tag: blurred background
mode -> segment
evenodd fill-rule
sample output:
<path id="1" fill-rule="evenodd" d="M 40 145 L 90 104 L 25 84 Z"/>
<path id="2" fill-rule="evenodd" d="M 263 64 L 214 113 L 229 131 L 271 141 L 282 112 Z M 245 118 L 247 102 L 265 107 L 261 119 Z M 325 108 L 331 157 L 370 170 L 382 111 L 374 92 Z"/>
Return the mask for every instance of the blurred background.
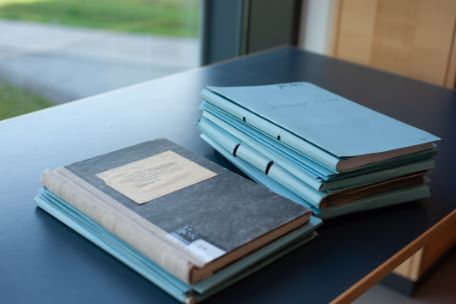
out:
<path id="1" fill-rule="evenodd" d="M 309 51 L 377 68 L 450 88 L 455 88 L 456 64 L 455 32 L 456 0 L 234 0 L 230 1 L 188 0 L 0 0 L 0 120 L 38 109 L 104 92 L 203 65 L 289 43 Z"/>
<path id="2" fill-rule="evenodd" d="M 53 105 L 78 99 L 185 70 L 199 65 L 199 36 L 201 13 L 201 3 L 197 0 L 6 0 L 0 0 L 0 119 L 6 118 Z"/>
<path id="3" fill-rule="evenodd" d="M 175 73 L 199 66 L 287 44 L 312 52 L 348 61 L 412 78 L 432 84 L 454 89 L 456 77 L 456 0 L 207 0 L 0 0 L 0 120 Z M 382 284 L 376 286 L 359 299 L 359 303 L 456 303 L 456 255 L 453 248 L 456 238 L 456 232 L 441 237 L 427 245 L 394 271 Z"/>

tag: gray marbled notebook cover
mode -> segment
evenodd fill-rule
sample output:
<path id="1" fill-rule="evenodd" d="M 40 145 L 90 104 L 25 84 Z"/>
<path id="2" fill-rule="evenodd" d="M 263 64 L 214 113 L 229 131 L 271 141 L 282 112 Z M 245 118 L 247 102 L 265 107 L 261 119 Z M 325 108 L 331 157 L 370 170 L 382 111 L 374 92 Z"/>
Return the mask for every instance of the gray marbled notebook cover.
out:
<path id="1" fill-rule="evenodd" d="M 159 139 L 152 141 L 146 142 L 66 166 L 67 169 L 110 196 L 123 205 L 137 213 L 168 233 L 175 236 L 183 242 L 188 244 L 198 239 L 204 240 L 226 252 L 233 250 L 264 234 L 300 217 L 309 213 L 308 209 L 276 194 L 208 160 L 192 153 L 180 146 L 166 139 Z M 136 203 L 131 199 L 107 185 L 97 174 L 115 168 L 162 153 L 167 151 L 171 151 L 215 173 L 212 177 L 141 204 Z"/>

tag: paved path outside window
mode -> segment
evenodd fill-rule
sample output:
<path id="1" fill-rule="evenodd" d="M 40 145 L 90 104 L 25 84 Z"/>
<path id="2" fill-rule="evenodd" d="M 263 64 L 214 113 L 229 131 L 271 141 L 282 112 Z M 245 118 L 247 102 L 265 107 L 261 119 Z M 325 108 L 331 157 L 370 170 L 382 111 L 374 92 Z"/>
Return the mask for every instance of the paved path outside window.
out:
<path id="1" fill-rule="evenodd" d="M 97 30 L 24 22 L 0 20 L 0 80 L 5 80 L 13 84 L 29 89 L 57 102 L 66 102 L 167 75 L 195 67 L 199 64 L 199 39 L 185 38 L 159 37 L 139 34 L 120 33 L 102 30 Z"/>

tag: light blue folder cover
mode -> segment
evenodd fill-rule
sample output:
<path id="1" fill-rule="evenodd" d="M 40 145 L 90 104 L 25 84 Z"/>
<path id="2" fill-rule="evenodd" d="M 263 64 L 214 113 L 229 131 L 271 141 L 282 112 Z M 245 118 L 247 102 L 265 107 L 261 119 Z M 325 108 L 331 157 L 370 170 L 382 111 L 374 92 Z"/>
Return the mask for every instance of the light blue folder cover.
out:
<path id="1" fill-rule="evenodd" d="M 208 87 L 209 91 L 228 100 L 239 107 L 257 115 L 263 119 L 292 133 L 310 143 L 339 158 L 344 158 L 388 151 L 438 141 L 439 138 L 429 133 L 382 114 L 365 107 L 312 84 L 304 82 L 293 83 L 242 87 Z"/>
<path id="2" fill-rule="evenodd" d="M 304 227 L 297 229 L 256 251 L 216 273 L 208 279 L 202 281 L 195 285 L 189 285 L 177 279 L 123 241 L 112 234 L 48 190 L 42 189 L 35 199 L 38 206 L 59 220 L 118 259 L 180 301 L 185 302 L 191 298 L 201 301 L 267 265 L 294 249 L 312 240 L 316 235 L 315 229 L 321 224 L 321 220 L 314 217 Z"/>

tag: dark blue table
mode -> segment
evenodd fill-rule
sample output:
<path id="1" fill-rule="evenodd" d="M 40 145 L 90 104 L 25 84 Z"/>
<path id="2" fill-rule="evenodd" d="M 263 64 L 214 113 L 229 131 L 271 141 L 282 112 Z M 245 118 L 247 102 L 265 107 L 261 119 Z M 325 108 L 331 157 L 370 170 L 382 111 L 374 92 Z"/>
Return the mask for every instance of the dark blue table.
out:
<path id="1" fill-rule="evenodd" d="M 456 168 L 456 92 L 440 87 L 290 48 L 284 48 L 189 71 L 0 122 L 0 303 L 81 303 L 86 301 L 104 303 L 175 303 L 174 299 L 91 243 L 44 212 L 34 207 L 33 198 L 40 186 L 39 177 L 43 169 L 63 165 L 133 144 L 159 137 L 166 137 L 195 152 L 234 170 L 230 164 L 201 140 L 194 124 L 199 115 L 199 91 L 206 85 L 250 85 L 297 81 L 309 81 L 379 111 L 442 137 L 437 158 L 437 168 L 431 176 L 433 194 L 431 198 L 396 207 L 347 216 L 327 222 L 320 230 L 320 236 L 312 242 L 211 298 L 207 303 L 262 302 L 310 303 L 327 302 L 336 298 L 341 301 L 349 300 L 379 280 L 420 246 L 436 227 L 447 221 L 456 204 L 453 172 Z"/>

